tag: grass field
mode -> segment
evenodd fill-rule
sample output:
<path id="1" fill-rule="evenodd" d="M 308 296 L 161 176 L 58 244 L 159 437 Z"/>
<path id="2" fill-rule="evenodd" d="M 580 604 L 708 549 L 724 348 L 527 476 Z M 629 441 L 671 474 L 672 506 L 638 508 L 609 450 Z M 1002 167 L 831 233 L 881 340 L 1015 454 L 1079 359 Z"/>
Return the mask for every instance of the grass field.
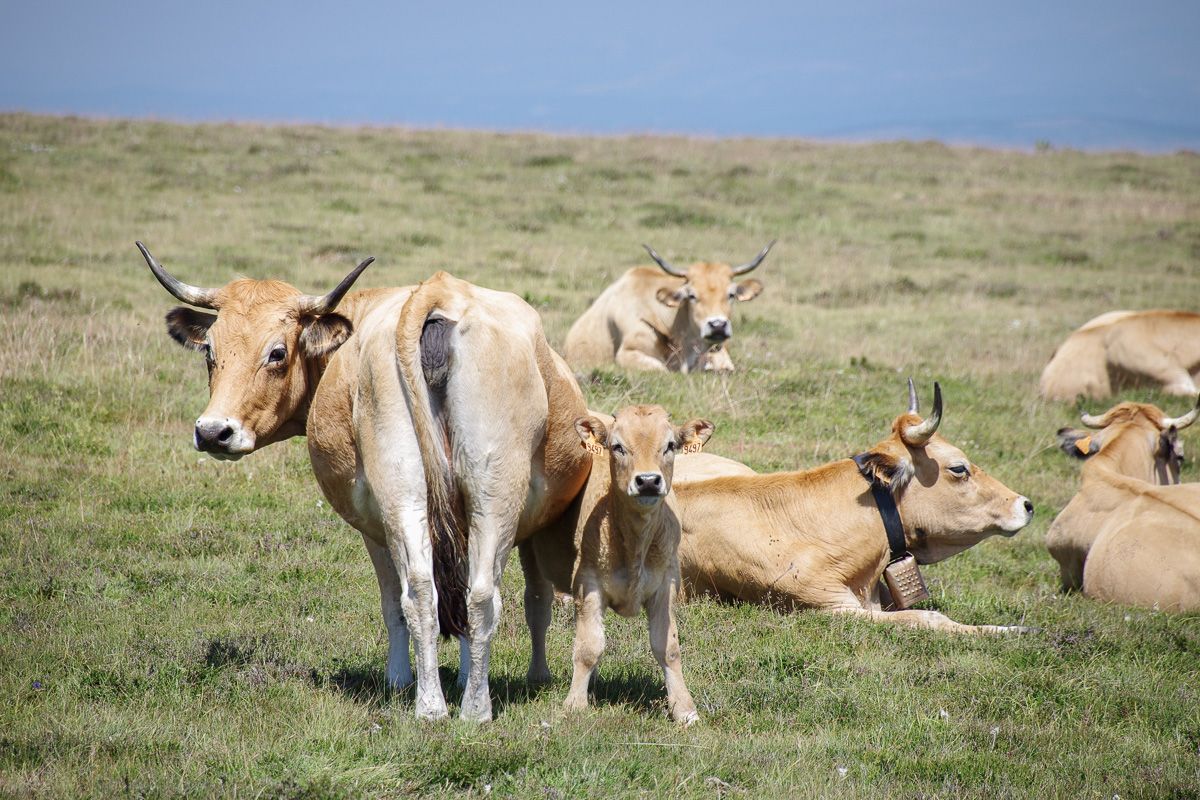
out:
<path id="1" fill-rule="evenodd" d="M 850 146 L 790 141 L 556 137 L 309 127 L 197 126 L 0 115 L 0 794 L 75 797 L 214 795 L 234 797 L 527 796 L 1200 797 L 1200 618 L 1105 606 L 1061 593 L 1042 535 L 1078 485 L 1078 468 L 1052 447 L 1054 430 L 1077 419 L 1074 406 L 1038 400 L 1036 378 L 1058 341 L 1093 314 L 1117 308 L 1200 307 L 1200 157 L 1042 151 L 1030 154 L 907 143 Z M 764 470 L 804 467 L 849 455 L 882 438 L 905 401 L 904 377 L 945 388 L 944 436 L 1037 506 L 1035 522 L 1013 540 L 993 540 L 928 570 L 934 607 L 962 622 L 1034 625 L 1043 632 L 1014 639 L 963 638 L 826 616 L 699 601 L 680 610 L 685 673 L 704 720 L 688 731 L 671 724 L 642 621 L 612 618 L 593 711 L 574 717 L 560 711 L 570 667 L 570 611 L 557 607 L 549 647 L 557 684 L 529 690 L 519 567 L 510 563 L 491 676 L 498 719 L 488 726 L 417 723 L 408 695 L 384 691 L 385 640 L 373 574 L 359 537 L 319 499 L 302 439 L 274 446 L 232 465 L 194 453 L 189 429 L 207 400 L 202 359 L 169 341 L 161 317 L 172 305 L 132 246 L 140 238 L 184 281 L 217 286 L 238 274 L 287 279 L 308 292 L 325 292 L 364 255 L 378 256 L 360 286 L 404 285 L 444 267 L 463 278 L 520 293 L 541 312 L 553 346 L 607 281 L 643 259 L 643 240 L 677 263 L 703 258 L 744 262 L 773 237 L 781 241 L 758 273 L 766 292 L 736 311 L 733 377 L 589 373 L 582 384 L 592 407 L 609 411 L 629 401 L 661 401 L 677 418 L 704 414 L 718 425 L 709 449 Z M 1188 404 L 1142 390 L 1128 395 L 1182 414 Z M 443 645 L 443 677 L 452 701 L 456 645 Z"/>

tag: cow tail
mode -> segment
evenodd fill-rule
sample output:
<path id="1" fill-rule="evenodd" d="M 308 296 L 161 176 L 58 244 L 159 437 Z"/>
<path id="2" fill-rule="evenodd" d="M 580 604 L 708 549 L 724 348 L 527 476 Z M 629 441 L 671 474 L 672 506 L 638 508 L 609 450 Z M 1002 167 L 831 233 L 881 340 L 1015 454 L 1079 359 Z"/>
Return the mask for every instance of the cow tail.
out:
<path id="1" fill-rule="evenodd" d="M 443 636 L 463 636 L 468 632 L 466 601 L 468 578 L 467 528 L 462 496 L 453 471 L 452 445 L 446 420 L 446 391 L 452 359 L 451 336 L 456 322 L 433 314 L 437 311 L 441 292 L 427 281 L 419 286 L 402 308 L 396 335 L 397 361 L 420 451 L 427 488 L 427 511 L 433 559 L 433 578 L 438 598 L 439 627 Z"/>

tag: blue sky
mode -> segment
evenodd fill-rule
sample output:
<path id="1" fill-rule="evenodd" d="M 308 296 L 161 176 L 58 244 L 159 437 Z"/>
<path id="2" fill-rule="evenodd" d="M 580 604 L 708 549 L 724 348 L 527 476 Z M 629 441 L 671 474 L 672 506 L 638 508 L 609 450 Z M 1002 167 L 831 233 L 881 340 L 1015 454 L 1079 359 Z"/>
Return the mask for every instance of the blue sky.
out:
<path id="1" fill-rule="evenodd" d="M 506 3 L 260 2 L 16 2 L 0 0 L 0 109 L 207 120 L 303 121 L 610 133 L 649 132 L 842 138 L 929 138 L 1030 147 L 1037 139 L 1080 147 L 1200 148 L 1200 2 L 953 3 L 949 2 L 775 3 L 547 3 L 512 0 Z"/>

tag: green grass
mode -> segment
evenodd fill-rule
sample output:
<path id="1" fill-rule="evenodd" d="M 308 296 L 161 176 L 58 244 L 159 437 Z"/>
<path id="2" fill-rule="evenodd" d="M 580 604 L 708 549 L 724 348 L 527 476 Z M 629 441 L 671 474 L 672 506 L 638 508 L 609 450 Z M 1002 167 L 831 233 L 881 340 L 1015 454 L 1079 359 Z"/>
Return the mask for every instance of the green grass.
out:
<path id="1" fill-rule="evenodd" d="M 1058 341 L 1094 314 L 1116 308 L 1197 307 L 1200 246 L 1200 157 L 1049 151 L 1027 154 L 914 143 L 834 145 L 792 141 L 608 138 L 109 121 L 0 115 L 0 794 L 80 797 L 195 795 L 279 797 L 474 796 L 868 796 L 1200 797 L 1200 620 L 1062 597 L 1043 532 L 1077 487 L 1077 467 L 1052 448 L 1053 432 L 1077 411 L 1036 398 L 1036 378 Z M 611 619 L 595 709 L 578 717 L 561 713 L 572 637 L 568 610 L 556 607 L 549 648 L 558 683 L 534 692 L 523 684 L 527 657 L 519 568 L 510 564 L 491 675 L 498 720 L 486 727 L 415 722 L 410 697 L 383 690 L 386 645 L 373 575 L 358 536 L 320 501 L 300 439 L 271 447 L 234 465 L 207 460 L 190 449 L 190 426 L 207 398 L 202 362 L 167 339 L 161 317 L 172 305 L 131 245 L 139 237 L 184 281 L 215 286 L 239 274 L 287 279 L 308 292 L 326 291 L 365 254 L 378 256 L 361 285 L 405 285 L 440 269 L 524 296 L 540 310 L 553 345 L 607 282 L 644 258 L 643 240 L 677 264 L 696 259 L 746 260 L 774 237 L 781 241 L 757 274 L 766 292 L 736 312 L 733 378 L 590 372 L 581 382 L 594 408 L 657 400 L 679 417 L 704 414 L 718 423 L 710 449 L 766 470 L 808 466 L 851 454 L 881 438 L 905 400 L 904 376 L 945 387 L 945 436 L 1038 507 L 1035 523 L 1013 540 L 993 540 L 929 570 L 933 606 L 962 622 L 1037 625 L 1041 634 L 983 640 L 899 629 L 812 613 L 783 615 L 758 607 L 694 601 L 680 611 L 685 673 L 704 720 L 684 731 L 671 724 L 642 620 Z M 1186 404 L 1146 391 L 1128 394 L 1181 414 Z M 456 646 L 441 654 L 452 703 Z"/>

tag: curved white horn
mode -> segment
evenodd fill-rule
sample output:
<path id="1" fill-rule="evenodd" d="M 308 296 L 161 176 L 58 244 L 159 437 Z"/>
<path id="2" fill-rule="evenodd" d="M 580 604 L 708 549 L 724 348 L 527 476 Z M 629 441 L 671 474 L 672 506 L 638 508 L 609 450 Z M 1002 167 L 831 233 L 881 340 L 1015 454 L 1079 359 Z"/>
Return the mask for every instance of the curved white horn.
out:
<path id="1" fill-rule="evenodd" d="M 933 406 L 931 414 L 920 423 L 905 427 L 903 439 L 908 443 L 917 446 L 925 445 L 937 430 L 940 424 L 943 410 L 940 384 L 935 381 Z"/>
<path id="2" fill-rule="evenodd" d="M 363 271 L 375 260 L 373 256 L 365 259 L 355 268 L 330 292 L 324 296 L 302 295 L 299 301 L 301 313 L 319 315 L 333 311 Z"/>
<path id="3" fill-rule="evenodd" d="M 919 414 L 919 402 L 913 379 L 909 376 L 908 381 L 908 396 L 909 400 L 908 409 L 908 413 Z"/>
<path id="4" fill-rule="evenodd" d="M 1164 428 L 1174 427 L 1177 431 L 1183 429 L 1194 423 L 1200 414 L 1200 396 L 1198 396 L 1196 404 L 1191 410 L 1182 416 L 1175 418 L 1164 418 L 1162 423 Z"/>
<path id="5" fill-rule="evenodd" d="M 1097 416 L 1083 412 L 1080 417 L 1082 424 L 1090 428 L 1099 429 L 1106 427 L 1104 421 L 1106 414 Z"/>
<path id="6" fill-rule="evenodd" d="M 650 256 L 664 271 L 673 276 L 683 278 L 687 278 L 687 272 L 680 270 L 664 260 L 656 251 L 647 244 L 643 244 L 643 246 Z"/>
<path id="7" fill-rule="evenodd" d="M 763 248 L 753 260 L 739 266 L 733 267 L 732 272 L 735 276 L 747 273 L 758 267 L 775 244 L 777 240 L 772 240 Z"/>
<path id="8" fill-rule="evenodd" d="M 181 301 L 197 307 L 217 310 L 216 300 L 217 291 L 213 289 L 207 289 L 194 286 L 184 283 L 167 272 L 152 255 L 140 240 L 135 243 L 155 277 L 166 290 Z"/>

